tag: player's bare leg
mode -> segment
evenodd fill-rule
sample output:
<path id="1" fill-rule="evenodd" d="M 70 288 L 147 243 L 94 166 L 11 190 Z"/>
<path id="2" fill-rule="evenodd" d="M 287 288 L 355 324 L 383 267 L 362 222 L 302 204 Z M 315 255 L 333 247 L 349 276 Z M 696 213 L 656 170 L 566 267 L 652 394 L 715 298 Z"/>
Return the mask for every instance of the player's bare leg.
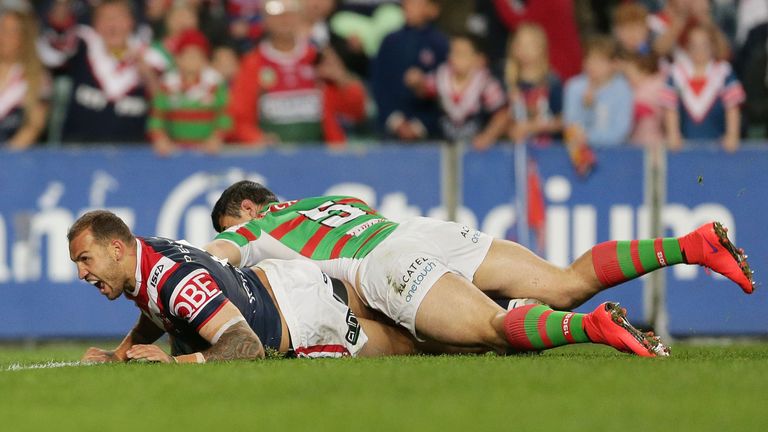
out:
<path id="1" fill-rule="evenodd" d="M 668 350 L 654 335 L 644 334 L 633 327 L 626 321 L 626 311 L 614 303 L 605 303 L 589 314 L 555 311 L 544 305 L 530 305 L 506 311 L 492 301 L 468 281 L 452 273 L 446 273 L 432 287 L 423 300 L 416 315 L 415 325 L 419 334 L 437 341 L 456 346 L 483 346 L 502 352 L 538 351 L 574 343 L 597 343 L 611 346 L 621 351 L 649 357 L 668 355 Z"/>
<path id="2" fill-rule="evenodd" d="M 602 290 L 614 286 L 665 266 L 680 264 L 698 264 L 724 275 L 736 283 L 747 293 L 751 293 L 753 289 L 752 275 L 743 250 L 737 249 L 728 239 L 725 228 L 717 222 L 706 224 L 683 237 L 658 239 L 604 242 L 595 246 L 566 268 L 560 268 L 544 260 L 518 244 L 503 240 L 494 240 L 485 259 L 475 274 L 474 284 L 489 295 L 516 298 L 535 298 L 556 308 L 570 309 L 578 306 Z"/>
<path id="3" fill-rule="evenodd" d="M 416 341 L 406 330 L 401 327 L 396 327 L 373 320 L 362 318 L 357 318 L 368 339 L 368 341 L 358 355 L 364 357 L 372 357 L 392 355 L 408 355 L 417 353 L 415 346 Z"/>
<path id="4" fill-rule="evenodd" d="M 418 341 L 409 333 L 384 314 L 365 305 L 356 290 L 352 289 L 351 284 L 344 282 L 347 292 L 347 304 L 362 325 L 369 337 L 369 341 L 366 346 L 367 350 L 361 351 L 363 356 L 397 355 L 424 354 L 479 354 L 487 352 L 487 348 L 456 347 L 433 341 Z M 372 344 L 371 339 L 376 339 Z"/>
<path id="5" fill-rule="evenodd" d="M 495 239 L 492 244 L 483 262 L 475 273 L 473 284 L 492 297 L 527 298 L 535 298 L 557 309 L 572 309 L 598 293 L 603 288 L 593 268 L 591 251 L 584 254 L 566 268 L 559 267 L 543 259 L 521 245 L 510 241 Z"/>
<path id="6" fill-rule="evenodd" d="M 503 331 L 504 310 L 465 279 L 452 273 L 447 273 L 440 277 L 425 296 L 416 314 L 415 326 L 420 336 L 445 344 L 469 347 L 483 346 L 502 352 L 509 348 Z"/>

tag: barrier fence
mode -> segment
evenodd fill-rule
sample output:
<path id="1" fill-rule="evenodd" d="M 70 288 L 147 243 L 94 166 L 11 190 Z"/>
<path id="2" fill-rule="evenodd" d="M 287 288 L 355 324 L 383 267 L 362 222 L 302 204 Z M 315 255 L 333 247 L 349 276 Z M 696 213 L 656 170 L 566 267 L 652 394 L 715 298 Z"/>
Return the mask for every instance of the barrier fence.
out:
<path id="1" fill-rule="evenodd" d="M 77 279 L 74 264 L 69 260 L 66 233 L 71 223 L 87 209 L 107 208 L 121 215 L 137 234 L 182 238 L 201 246 L 213 237 L 209 211 L 222 189 L 238 179 L 249 178 L 265 183 L 284 199 L 330 194 L 347 194 L 361 197 L 394 221 L 418 215 L 452 219 L 479 228 L 496 237 L 522 241 L 554 263 L 564 266 L 599 241 L 648 237 L 655 232 L 679 236 L 714 218 L 728 224 L 737 244 L 747 250 L 758 281 L 768 259 L 763 216 L 768 209 L 764 191 L 768 183 L 768 150 L 750 147 L 731 155 L 712 148 L 692 149 L 670 155 L 655 167 L 638 148 L 599 149 L 597 169 L 586 179 L 576 176 L 566 152 L 560 146 L 522 151 L 503 146 L 486 152 L 466 151 L 460 146 L 427 146 L 386 146 L 337 152 L 319 148 L 229 153 L 217 156 L 188 153 L 160 159 L 146 149 L 122 148 L 39 150 L 22 153 L 0 152 L 0 323 L 0 338 L 109 337 L 125 334 L 139 312 L 125 299 L 109 303 L 93 288 Z M 645 278 L 604 292 L 579 309 L 586 310 L 607 299 L 618 300 L 629 308 L 633 321 L 654 323 L 676 336 L 707 336 L 768 335 L 768 296 L 759 288 L 749 297 L 728 281 L 708 275 L 699 267 L 679 266 L 657 272 L 656 288 L 644 288 Z M 520 228 L 522 200 L 516 198 L 532 177 L 519 175 L 523 168 L 535 169 L 540 180 L 545 226 L 538 232 Z"/>

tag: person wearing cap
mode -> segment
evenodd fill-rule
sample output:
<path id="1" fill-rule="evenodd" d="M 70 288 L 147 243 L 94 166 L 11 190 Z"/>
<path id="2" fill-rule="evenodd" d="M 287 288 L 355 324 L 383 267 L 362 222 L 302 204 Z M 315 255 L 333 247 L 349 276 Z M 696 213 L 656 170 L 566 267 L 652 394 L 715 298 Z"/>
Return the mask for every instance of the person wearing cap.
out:
<path id="1" fill-rule="evenodd" d="M 221 75 L 212 68 L 209 63 L 210 49 L 209 42 L 199 30 L 190 29 L 180 33 L 171 49 L 177 69 L 166 72 L 163 76 L 161 87 L 152 102 L 152 109 L 148 123 L 148 130 L 155 152 L 160 155 L 167 155 L 179 148 L 200 149 L 210 153 L 217 153 L 221 147 L 224 136 L 231 127 L 231 120 L 226 110 L 228 99 L 228 88 Z"/>
<path id="2" fill-rule="evenodd" d="M 319 143 L 339 144 L 345 142 L 345 134 L 341 124 L 343 118 L 352 123 L 362 120 L 365 114 L 365 91 L 360 81 L 351 77 L 337 56 L 329 49 L 319 52 L 302 33 L 300 6 L 296 0 L 268 0 L 263 7 L 265 34 L 255 49 L 243 57 L 241 68 L 232 85 L 232 96 L 231 111 L 234 122 L 233 141 L 249 145 L 264 145 L 282 143 L 314 144 Z"/>

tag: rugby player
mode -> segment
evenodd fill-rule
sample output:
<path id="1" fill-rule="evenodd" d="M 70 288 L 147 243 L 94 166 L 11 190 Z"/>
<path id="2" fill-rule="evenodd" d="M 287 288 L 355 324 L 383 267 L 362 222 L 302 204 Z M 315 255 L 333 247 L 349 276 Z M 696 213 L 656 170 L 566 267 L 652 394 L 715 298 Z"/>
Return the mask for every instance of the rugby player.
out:
<path id="1" fill-rule="evenodd" d="M 184 242 L 154 237 L 135 237 L 120 218 L 110 212 L 97 210 L 85 214 L 74 223 L 68 233 L 70 256 L 77 266 L 79 278 L 91 283 L 111 301 L 123 295 L 134 302 L 141 312 L 137 323 L 115 350 L 89 348 L 81 360 L 91 362 L 124 361 L 135 359 L 164 362 L 202 362 L 218 360 L 253 359 L 264 357 L 265 347 L 281 353 L 292 353 L 300 357 L 369 356 L 387 354 L 405 354 L 414 352 L 412 338 L 402 329 L 355 317 L 348 307 L 334 297 L 330 279 L 317 266 L 305 261 L 266 260 L 251 268 L 238 269 Z M 171 356 L 153 343 L 167 331 L 173 344 Z"/>
<path id="2" fill-rule="evenodd" d="M 265 258 L 312 259 L 327 274 L 350 283 L 365 305 L 379 311 L 410 331 L 413 336 L 455 346 L 484 346 L 498 351 L 546 348 L 573 341 L 574 327 L 580 328 L 586 341 L 608 344 L 620 350 L 643 355 L 658 355 L 666 350 L 657 338 L 642 334 L 627 324 L 624 310 L 613 303 L 604 303 L 588 315 L 556 313 L 544 306 L 529 305 L 506 312 L 486 297 L 535 298 L 557 308 L 568 309 L 578 306 L 601 290 L 667 265 L 682 263 L 701 264 L 731 278 L 747 292 L 752 292 L 751 274 L 744 255 L 729 242 L 720 224 L 708 224 L 681 238 L 601 243 L 566 269 L 560 269 L 513 242 L 492 239 L 489 235 L 459 224 L 426 218 L 415 218 L 399 224 L 386 219 L 356 197 L 336 196 L 279 202 L 273 193 L 257 183 L 242 180 L 224 191 L 213 210 L 212 221 L 219 235 L 206 249 L 236 265 L 250 266 Z M 531 337 L 523 343 L 512 341 L 522 334 Z"/>

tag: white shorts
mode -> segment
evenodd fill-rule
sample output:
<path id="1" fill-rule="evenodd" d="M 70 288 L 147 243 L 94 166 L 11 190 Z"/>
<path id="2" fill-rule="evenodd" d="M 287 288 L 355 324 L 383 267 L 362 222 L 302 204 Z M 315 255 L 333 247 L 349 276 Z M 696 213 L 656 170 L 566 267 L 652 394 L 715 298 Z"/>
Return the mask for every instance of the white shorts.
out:
<path id="1" fill-rule="evenodd" d="M 472 281 L 475 273 L 487 254 L 493 239 L 491 236 L 457 223 L 419 217 L 402 222 L 393 233 L 378 245 L 362 260 L 359 271 L 361 296 L 369 306 L 380 311 L 407 329 L 418 338 L 415 327 L 415 319 L 418 309 L 426 294 L 440 277 L 446 273 L 451 272 Z"/>
<path id="2" fill-rule="evenodd" d="M 256 266 L 265 272 L 289 331 L 294 352 L 299 357 L 309 357 L 313 358 L 326 357 L 356 356 L 365 345 L 368 339 L 356 317 L 349 308 L 334 296 L 331 279 L 326 275 L 313 263 L 301 260 L 263 260 Z"/>

